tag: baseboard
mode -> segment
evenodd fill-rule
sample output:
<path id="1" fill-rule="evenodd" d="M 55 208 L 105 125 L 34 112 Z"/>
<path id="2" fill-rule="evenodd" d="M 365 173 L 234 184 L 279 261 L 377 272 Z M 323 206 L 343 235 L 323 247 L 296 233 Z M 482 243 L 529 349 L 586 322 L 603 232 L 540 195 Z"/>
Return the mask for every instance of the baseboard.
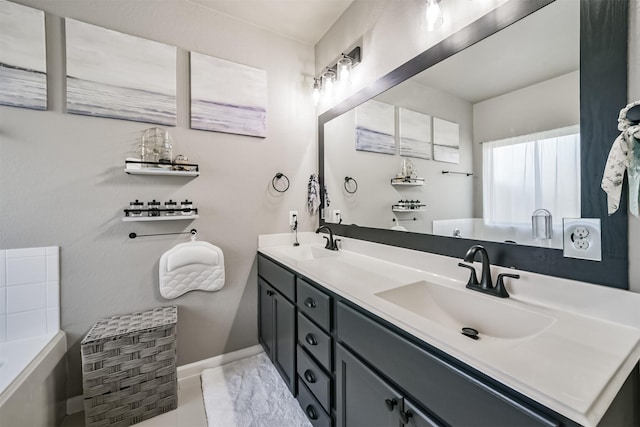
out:
<path id="1" fill-rule="evenodd" d="M 84 400 L 82 395 L 77 395 L 67 399 L 66 404 L 66 415 L 70 415 L 84 411 Z"/>
<path id="2" fill-rule="evenodd" d="M 199 361 L 189 364 L 177 367 L 177 375 L 179 380 L 185 378 L 200 374 L 204 369 L 215 368 L 238 360 L 256 355 L 264 351 L 261 345 L 257 345 L 250 347 Z"/>
<path id="3" fill-rule="evenodd" d="M 206 359 L 189 364 L 177 367 L 177 376 L 179 380 L 200 374 L 204 369 L 215 368 L 238 360 L 256 355 L 264 351 L 261 345 L 256 345 L 247 348 Z M 84 410 L 83 395 L 79 395 L 67 399 L 66 406 L 66 411 L 67 415 L 71 415 L 80 412 Z"/>

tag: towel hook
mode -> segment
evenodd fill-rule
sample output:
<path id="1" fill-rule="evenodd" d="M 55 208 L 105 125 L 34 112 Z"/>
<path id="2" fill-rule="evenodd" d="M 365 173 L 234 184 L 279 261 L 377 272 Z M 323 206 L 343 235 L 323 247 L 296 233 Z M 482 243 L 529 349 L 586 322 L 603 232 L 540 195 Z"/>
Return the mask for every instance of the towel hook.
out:
<path id="1" fill-rule="evenodd" d="M 352 177 L 346 176 L 345 178 L 344 187 L 346 192 L 350 194 L 353 194 L 357 192 L 358 188 L 358 184 L 356 180 Z M 350 190 L 348 185 L 352 181 L 355 186 Z"/>
<path id="2" fill-rule="evenodd" d="M 191 229 L 190 231 L 186 232 L 164 233 L 153 234 L 139 235 L 133 232 L 129 234 L 129 239 L 134 239 L 138 237 L 144 237 L 157 236 L 170 235 L 191 234 L 191 240 L 194 241 L 197 233 L 197 229 Z"/>
<path id="3" fill-rule="evenodd" d="M 284 193 L 285 192 L 289 189 L 290 183 L 289 179 L 287 176 L 280 172 L 279 173 L 278 171 L 272 180 L 272 186 L 274 190 L 280 193 Z M 281 190 L 276 187 L 278 181 L 283 178 L 286 180 L 286 186 L 285 188 Z"/>

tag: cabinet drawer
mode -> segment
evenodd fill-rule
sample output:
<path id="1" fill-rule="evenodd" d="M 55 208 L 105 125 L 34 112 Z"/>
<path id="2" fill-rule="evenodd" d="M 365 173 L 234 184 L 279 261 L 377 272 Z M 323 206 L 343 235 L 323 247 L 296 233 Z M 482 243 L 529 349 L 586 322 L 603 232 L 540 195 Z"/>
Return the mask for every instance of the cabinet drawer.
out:
<path id="1" fill-rule="evenodd" d="M 339 302 L 337 310 L 337 331 L 339 339 L 409 393 L 416 401 L 420 402 L 450 425 L 459 426 L 489 425 L 494 426 L 559 426 L 558 421 L 529 407 L 434 355 L 421 348 L 366 316 Z"/>
<path id="2" fill-rule="evenodd" d="M 297 292 L 296 301 L 300 311 L 304 313 L 326 331 L 330 332 L 330 316 L 331 298 L 327 295 L 299 277 L 297 280 Z"/>
<path id="3" fill-rule="evenodd" d="M 298 333 L 297 335 L 299 344 L 304 348 L 323 366 L 329 371 L 331 371 L 331 353 L 332 349 L 331 342 L 331 337 L 325 333 L 302 314 L 298 312 Z"/>
<path id="4" fill-rule="evenodd" d="M 298 346 L 297 349 L 297 369 L 299 380 L 305 383 L 305 384 L 313 394 L 324 409 L 328 412 L 330 411 L 331 395 L 331 379 L 311 358 L 302 347 Z"/>
<path id="5" fill-rule="evenodd" d="M 295 301 L 295 278 L 294 274 L 281 267 L 263 256 L 259 254 L 258 259 L 258 274 L 264 279 L 273 287 L 276 289 L 286 297 L 292 301 Z"/>
<path id="6" fill-rule="evenodd" d="M 312 394 L 301 379 L 298 377 L 298 394 L 297 399 L 300 405 L 314 427 L 331 427 L 331 418 L 324 411 L 319 403 L 315 399 Z"/>

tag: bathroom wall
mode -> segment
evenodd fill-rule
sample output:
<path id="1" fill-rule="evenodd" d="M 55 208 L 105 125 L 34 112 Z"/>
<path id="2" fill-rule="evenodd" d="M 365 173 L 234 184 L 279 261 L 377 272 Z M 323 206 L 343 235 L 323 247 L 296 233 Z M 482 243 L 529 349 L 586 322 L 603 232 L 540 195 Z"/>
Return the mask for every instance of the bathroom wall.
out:
<path id="1" fill-rule="evenodd" d="M 0 342 L 11 341 L 53 333 L 59 330 L 59 247 L 41 247 L 35 248 L 0 250 Z"/>
<path id="2" fill-rule="evenodd" d="M 343 50 L 361 37 L 363 44 L 363 63 L 354 68 L 353 77 L 354 84 L 337 98 L 337 102 L 349 96 L 367 84 L 376 80 L 447 36 L 503 3 L 505 1 L 471 2 L 464 0 L 456 0 L 448 1 L 446 10 L 442 4 L 447 22 L 440 30 L 427 35 L 421 31 L 419 12 L 421 1 L 415 0 L 396 2 L 389 0 L 376 1 L 369 7 L 366 0 L 355 0 L 331 29 L 315 47 L 316 57 L 316 73 L 318 73 Z M 630 5 L 629 54 L 629 100 L 640 100 L 640 51 L 640 0 L 629 0 Z M 640 220 L 630 215 L 629 222 L 629 282 L 631 290 L 640 292 L 640 263 L 632 261 L 640 258 Z M 320 112 L 326 111 L 330 106 L 325 105 L 320 108 Z"/>
<path id="3" fill-rule="evenodd" d="M 4 249 L 23 247 L 60 245 L 61 327 L 69 336 L 69 396 L 81 395 L 80 341 L 94 322 L 103 317 L 172 304 L 178 305 L 178 363 L 182 365 L 257 344 L 256 281 L 255 260 L 258 234 L 288 231 L 288 210 L 299 210 L 302 230 L 311 230 L 318 219 L 305 214 L 307 179 L 316 170 L 316 128 L 310 86 L 314 65 L 314 48 L 219 14 L 187 1 L 85 0 L 18 0 L 23 4 L 46 10 L 49 110 L 44 112 L 0 106 L 0 247 Z M 174 140 L 174 154 L 181 153 L 200 164 L 201 174 L 198 178 L 135 176 L 124 174 L 124 158 L 132 154 L 142 131 L 155 125 L 65 114 L 64 81 L 63 17 L 68 17 L 179 47 L 177 77 L 178 126 L 168 129 Z M 265 139 L 189 130 L 188 49 L 266 70 L 268 85 L 268 133 Z M 170 247 L 187 239 L 186 235 L 128 239 L 129 232 L 141 234 L 185 231 L 196 227 L 199 239 L 214 243 L 225 252 L 226 286 L 217 293 L 192 292 L 172 301 L 162 299 L 158 291 L 158 258 Z M 133 199 L 153 200 L 194 200 L 201 218 L 190 222 L 122 223 L 123 210 Z M 292 187 L 282 195 L 269 188 L 276 171 L 288 175 Z"/>

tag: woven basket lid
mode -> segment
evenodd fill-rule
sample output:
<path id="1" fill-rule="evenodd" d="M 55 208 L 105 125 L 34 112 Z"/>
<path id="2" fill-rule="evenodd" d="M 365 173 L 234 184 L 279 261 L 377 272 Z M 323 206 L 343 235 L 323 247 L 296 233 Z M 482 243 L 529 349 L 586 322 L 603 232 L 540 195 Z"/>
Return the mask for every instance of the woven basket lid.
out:
<path id="1" fill-rule="evenodd" d="M 82 345 L 95 341 L 150 329 L 152 329 L 177 323 L 177 306 L 168 306 L 166 307 L 160 307 L 145 311 L 122 315 L 113 316 L 108 318 L 102 319 L 95 323 L 81 342 Z"/>

